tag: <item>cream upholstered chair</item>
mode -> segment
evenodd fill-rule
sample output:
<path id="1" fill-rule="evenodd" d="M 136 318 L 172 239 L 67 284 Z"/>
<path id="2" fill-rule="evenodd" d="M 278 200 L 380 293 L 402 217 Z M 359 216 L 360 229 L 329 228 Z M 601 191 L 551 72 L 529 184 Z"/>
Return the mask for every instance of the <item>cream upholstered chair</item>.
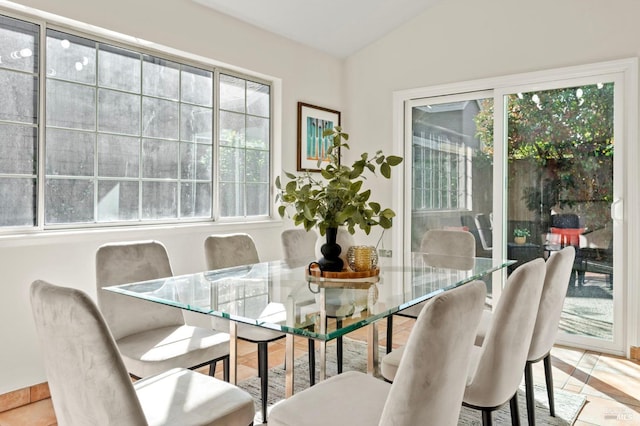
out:
<path id="1" fill-rule="evenodd" d="M 298 263 L 303 261 L 318 255 L 318 234 L 314 231 L 307 231 L 303 229 L 290 229 L 282 232 L 281 236 L 285 260 Z M 335 319 L 337 328 L 342 327 L 343 318 L 340 314 L 345 305 L 345 299 L 350 301 L 362 299 L 366 301 L 368 290 L 331 288 L 326 290 L 326 317 Z M 308 339 L 309 363 L 310 385 L 315 385 L 315 368 L 310 367 L 315 364 L 315 347 L 313 339 Z M 338 232 L 338 237 L 344 253 L 349 246 L 356 245 L 353 237 L 345 230 L 341 228 Z M 341 373 L 343 369 L 343 337 L 339 336 L 336 340 L 337 373 Z"/>
<path id="2" fill-rule="evenodd" d="M 510 401 L 512 424 L 519 425 L 517 398 L 517 392 L 527 360 L 543 289 L 546 269 L 544 259 L 538 258 L 524 264 L 515 269 L 509 277 L 493 314 L 493 319 L 481 347 L 475 345 L 472 351 L 471 374 L 464 394 L 463 405 L 476 409 L 482 410 L 483 425 L 487 426 L 492 424 L 492 411 Z"/>
<path id="3" fill-rule="evenodd" d="M 406 350 L 397 374 L 398 380 L 391 384 L 363 373 L 350 371 L 330 378 L 275 405 L 270 413 L 269 426 L 381 425 L 408 426 L 427 424 L 448 426 L 457 424 L 469 365 L 470 355 L 477 324 L 483 309 L 486 287 L 482 281 L 475 281 L 436 296 L 426 303 L 416 322 L 406 345 Z"/>
<path id="4" fill-rule="evenodd" d="M 255 244 L 250 235 L 242 233 L 235 234 L 213 235 L 206 238 L 204 245 L 207 269 L 213 270 L 236 266 L 258 263 L 259 258 Z M 261 381 L 262 416 L 263 422 L 266 422 L 267 414 L 268 380 L 268 343 L 285 337 L 285 333 L 245 324 L 238 324 L 237 331 L 238 338 L 258 344 L 258 368 Z M 215 328 L 228 327 L 227 321 L 223 319 L 214 317 L 213 322 Z"/>
<path id="5" fill-rule="evenodd" d="M 36 281 L 31 285 L 30 292 L 33 315 L 42 350 L 52 400 L 58 424 L 62 426 L 73 425 L 231 425 L 245 426 L 252 424 L 255 412 L 253 400 L 248 393 L 226 382 L 185 369 L 172 369 L 132 383 L 114 340 L 104 319 L 94 302 L 81 290 L 52 285 L 42 281 Z"/>
<path id="6" fill-rule="evenodd" d="M 462 258 L 471 258 L 475 257 L 476 251 L 476 244 L 475 237 L 470 232 L 459 230 L 431 229 L 425 232 L 421 241 L 420 251 L 431 255 L 454 256 Z M 386 351 L 388 353 L 392 352 L 393 316 L 389 316 L 387 320 Z M 416 318 L 422 308 L 423 304 L 418 304 L 397 313 L 396 315 Z"/>
<path id="7" fill-rule="evenodd" d="M 544 286 L 538 311 L 534 330 L 525 367 L 525 382 L 528 420 L 530 425 L 535 424 L 535 405 L 533 387 L 532 364 L 543 360 L 545 373 L 546 386 L 550 412 L 551 416 L 555 417 L 552 370 L 550 352 L 554 344 L 565 298 L 571 275 L 575 256 L 575 250 L 574 246 L 568 246 L 560 251 L 553 253 L 546 263 L 546 270 Z M 489 311 L 484 311 L 479 327 L 476 344 L 481 346 L 488 330 L 491 326 L 493 314 Z"/>
<path id="8" fill-rule="evenodd" d="M 281 232 L 281 237 L 284 259 L 289 262 L 293 262 L 292 267 L 299 266 L 308 264 L 308 259 L 315 257 L 315 246 L 319 235 L 314 231 L 307 231 L 304 229 L 288 229 Z M 309 369 L 309 382 L 312 387 L 315 383 L 315 345 L 313 339 L 308 339 Z"/>
<path id="9" fill-rule="evenodd" d="M 288 261 L 298 262 L 299 266 L 306 265 L 308 262 L 307 258 L 313 258 L 315 255 L 315 248 L 318 237 L 318 234 L 314 231 L 307 231 L 304 229 L 299 228 L 297 229 L 289 229 L 285 230 L 281 233 L 281 237 L 284 259 Z"/>
<path id="10" fill-rule="evenodd" d="M 166 250 L 163 244 L 157 241 L 138 241 L 134 242 L 106 244 L 98 248 L 96 255 L 96 279 L 98 304 L 112 333 L 128 371 L 135 377 L 144 377 L 156 374 L 171 368 L 197 368 L 210 364 L 210 376 L 215 374 L 216 361 L 223 360 L 225 377 L 228 381 L 229 334 L 210 329 L 186 325 L 182 311 L 176 308 L 120 295 L 102 290 L 103 287 L 172 276 L 172 270 Z"/>

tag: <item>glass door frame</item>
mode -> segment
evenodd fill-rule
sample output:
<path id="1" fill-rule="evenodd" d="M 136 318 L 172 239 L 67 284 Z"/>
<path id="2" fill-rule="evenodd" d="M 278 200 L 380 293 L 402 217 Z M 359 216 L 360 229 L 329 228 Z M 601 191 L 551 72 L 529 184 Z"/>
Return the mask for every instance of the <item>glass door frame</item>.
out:
<path id="1" fill-rule="evenodd" d="M 399 91 L 393 94 L 394 120 L 393 124 L 395 151 L 404 154 L 404 179 L 397 179 L 395 189 L 394 208 L 398 215 L 394 224 L 392 239 L 394 258 L 398 261 L 406 260 L 410 251 L 411 219 L 411 139 L 405 136 L 411 134 L 411 107 L 417 99 L 424 98 L 438 102 L 446 97 L 449 102 L 457 97 L 470 98 L 487 97 L 486 93 L 493 91 L 494 105 L 494 173 L 493 204 L 494 224 L 504 224 L 494 227 L 494 257 L 504 257 L 506 253 L 505 223 L 506 213 L 506 183 L 507 161 L 503 142 L 506 132 L 506 115 L 496 111 L 504 111 L 505 96 L 514 93 L 570 87 L 607 81 L 614 81 L 614 138 L 616 142 L 614 158 L 614 200 L 611 211 L 614 222 L 614 337 L 612 342 L 560 332 L 557 343 L 630 357 L 630 346 L 640 346 L 640 283 L 633 282 L 632 277 L 640 276 L 640 262 L 635 261 L 640 255 L 640 239 L 629 236 L 640 235 L 640 192 L 633 190 L 640 180 L 640 150 L 638 146 L 638 58 L 621 60 L 536 72 Z M 498 282 L 504 282 L 504 274 L 496 273 L 493 279 L 493 296 L 496 301 L 500 295 Z"/>

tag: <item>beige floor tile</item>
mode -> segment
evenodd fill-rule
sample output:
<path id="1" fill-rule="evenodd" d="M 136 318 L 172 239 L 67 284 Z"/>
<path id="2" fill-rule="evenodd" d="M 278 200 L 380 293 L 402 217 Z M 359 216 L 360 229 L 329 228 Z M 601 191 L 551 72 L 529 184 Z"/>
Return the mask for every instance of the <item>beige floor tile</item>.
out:
<path id="1" fill-rule="evenodd" d="M 53 426 L 57 424 L 52 404 L 51 399 L 44 399 L 19 408 L 18 408 L 0 413 L 0 426 L 23 426 L 27 425 L 32 426 Z"/>

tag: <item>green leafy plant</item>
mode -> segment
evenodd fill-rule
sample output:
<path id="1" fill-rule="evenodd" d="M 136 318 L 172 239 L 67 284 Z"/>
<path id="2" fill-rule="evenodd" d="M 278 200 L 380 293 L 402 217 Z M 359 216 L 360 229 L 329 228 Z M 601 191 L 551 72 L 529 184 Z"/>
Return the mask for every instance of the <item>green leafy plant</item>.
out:
<path id="1" fill-rule="evenodd" d="M 276 178 L 277 200 L 280 204 L 278 211 L 282 218 L 289 213 L 286 207 L 292 207 L 295 211 L 292 218 L 296 225 L 303 225 L 307 231 L 317 225 L 320 235 L 325 235 L 326 228 L 336 228 L 344 225 L 351 234 L 355 233 L 356 225 L 368 235 L 372 227 L 378 225 L 385 229 L 391 228 L 395 212 L 388 208 L 383 209 L 379 203 L 370 200 L 371 189 L 362 190 L 365 178 L 364 173 L 368 172 L 375 175 L 378 168 L 383 177 L 389 179 L 391 175 L 391 168 L 401 163 L 403 159 L 398 156 L 385 156 L 380 150 L 370 157 L 368 153 L 363 153 L 360 158 L 350 166 L 340 164 L 340 153 L 342 149 L 351 149 L 347 143 L 349 135 L 343 132 L 340 126 L 324 131 L 323 136 L 332 138 L 332 142 L 327 151 L 327 161 L 322 168 L 322 160 L 317 161 L 322 179 L 308 171 L 300 175 L 285 173 L 289 181 L 284 185 L 279 176 Z"/>
<path id="2" fill-rule="evenodd" d="M 515 228 L 513 232 L 514 237 L 528 237 L 530 236 L 530 232 L 529 229 L 525 228 Z"/>

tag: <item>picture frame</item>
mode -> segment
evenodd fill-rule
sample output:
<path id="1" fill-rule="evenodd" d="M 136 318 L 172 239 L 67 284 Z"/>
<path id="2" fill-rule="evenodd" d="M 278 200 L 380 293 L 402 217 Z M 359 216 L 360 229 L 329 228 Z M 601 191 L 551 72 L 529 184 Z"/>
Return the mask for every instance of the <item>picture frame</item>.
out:
<path id="1" fill-rule="evenodd" d="M 332 141 L 329 137 L 323 137 L 322 134 L 325 129 L 332 128 L 336 126 L 340 126 L 341 118 L 341 113 L 338 111 L 301 102 L 298 102 L 297 164 L 297 171 L 304 171 L 319 172 L 318 159 L 323 158 L 328 161 L 325 156 L 326 149 Z"/>

